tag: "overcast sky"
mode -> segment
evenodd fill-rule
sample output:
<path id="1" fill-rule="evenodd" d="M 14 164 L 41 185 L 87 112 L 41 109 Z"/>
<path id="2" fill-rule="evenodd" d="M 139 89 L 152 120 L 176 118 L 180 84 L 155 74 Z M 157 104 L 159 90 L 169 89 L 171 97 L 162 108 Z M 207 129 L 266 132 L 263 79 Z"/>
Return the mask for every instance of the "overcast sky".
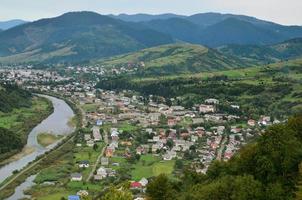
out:
<path id="1" fill-rule="evenodd" d="M 163 13 L 172 13 L 189 15 L 192 14 L 206 12 L 217 12 L 226 13 L 243 14 L 257 17 L 258 18 L 268 20 L 287 25 L 291 24 L 302 25 L 302 0 L 0 0 L 0 21 L 12 19 L 37 20 L 37 19 L 57 16 L 70 11 L 80 11 L 84 10 L 95 11 L 101 14 L 110 14 L 129 13 L 127 14 L 142 13 L 156 14 Z"/>

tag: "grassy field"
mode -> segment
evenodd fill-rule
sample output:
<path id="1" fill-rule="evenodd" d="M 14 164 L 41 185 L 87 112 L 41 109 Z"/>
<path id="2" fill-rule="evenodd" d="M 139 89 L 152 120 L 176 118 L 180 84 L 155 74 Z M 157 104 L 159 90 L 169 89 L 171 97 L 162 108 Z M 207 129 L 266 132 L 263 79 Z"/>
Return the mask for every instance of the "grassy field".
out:
<path id="1" fill-rule="evenodd" d="M 57 135 L 59 136 L 47 133 L 40 133 L 39 135 L 38 133 L 37 141 L 38 139 L 38 143 L 44 147 L 46 147 L 54 143 L 63 137 L 64 136 Z"/>
<path id="2" fill-rule="evenodd" d="M 94 112 L 100 107 L 96 104 L 85 104 L 81 106 L 84 111 L 87 112 Z"/>
<path id="3" fill-rule="evenodd" d="M 137 164 L 133 165 L 133 169 L 134 168 L 131 173 L 133 179 L 135 180 L 139 180 L 144 177 L 147 178 L 148 178 L 159 175 L 160 174 L 166 174 L 168 175 L 172 173 L 174 166 L 175 162 L 174 160 L 168 161 L 160 161 L 162 160 L 158 157 L 157 157 L 150 155 L 143 155 L 140 160 Z"/>
<path id="4" fill-rule="evenodd" d="M 76 147 L 74 150 L 74 165 L 77 165 L 78 162 L 85 160 L 89 161 L 90 165 L 88 168 L 82 169 L 81 170 L 82 175 L 84 180 L 88 177 L 89 174 L 92 169 L 92 165 L 94 165 L 104 145 L 104 143 L 97 143 L 98 147 L 96 150 L 92 150 L 94 149 L 91 147 Z"/>

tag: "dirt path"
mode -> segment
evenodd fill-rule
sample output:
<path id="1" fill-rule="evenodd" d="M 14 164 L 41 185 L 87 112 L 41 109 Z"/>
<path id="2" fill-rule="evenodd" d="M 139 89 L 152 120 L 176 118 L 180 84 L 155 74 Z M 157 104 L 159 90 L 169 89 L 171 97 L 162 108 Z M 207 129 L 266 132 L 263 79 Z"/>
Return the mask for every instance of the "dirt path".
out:
<path id="1" fill-rule="evenodd" d="M 100 161 L 105 152 L 106 148 L 108 144 L 108 135 L 107 131 L 105 131 L 104 138 L 105 145 L 104 146 L 102 149 L 102 150 L 93 166 L 93 167 L 89 175 L 86 180 L 87 183 L 92 177 L 93 176 L 98 164 Z"/>

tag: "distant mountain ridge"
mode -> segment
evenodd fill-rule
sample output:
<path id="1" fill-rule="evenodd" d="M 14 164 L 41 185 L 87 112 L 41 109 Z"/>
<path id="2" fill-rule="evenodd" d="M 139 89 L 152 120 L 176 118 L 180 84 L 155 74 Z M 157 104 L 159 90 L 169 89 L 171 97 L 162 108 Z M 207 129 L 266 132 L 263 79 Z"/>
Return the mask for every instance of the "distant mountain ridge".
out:
<path id="1" fill-rule="evenodd" d="M 6 30 L 14 27 L 17 26 L 27 23 L 29 22 L 27 21 L 26 21 L 18 19 L 13 19 L 15 20 L 1 21 L 0 22 L 0 31 Z"/>
<path id="2" fill-rule="evenodd" d="M 215 47 L 231 44 L 245 44 L 262 45 L 273 44 L 298 37 L 302 37 L 302 26 L 286 26 L 252 17 L 240 15 L 213 13 L 202 13 L 189 16 L 165 15 L 158 15 L 157 19 L 154 15 L 143 18 L 136 18 L 137 15 L 127 16 L 127 20 L 132 19 L 132 20 L 145 25 L 152 29 L 171 35 L 175 38 L 187 42 Z M 162 18 L 162 16 L 166 16 L 166 18 Z M 123 16 L 119 18 L 123 20 Z M 120 16 L 114 16 L 118 18 Z M 192 29 L 193 25 L 195 28 Z M 180 32 L 183 34 L 178 34 Z"/>
<path id="3" fill-rule="evenodd" d="M 161 19 L 179 18 L 183 18 L 187 17 L 183 15 L 178 15 L 170 13 L 165 13 L 167 14 L 150 15 L 152 14 L 135 14 L 131 15 L 129 14 L 109 15 L 108 16 L 125 21 L 130 22 L 142 22 Z"/>

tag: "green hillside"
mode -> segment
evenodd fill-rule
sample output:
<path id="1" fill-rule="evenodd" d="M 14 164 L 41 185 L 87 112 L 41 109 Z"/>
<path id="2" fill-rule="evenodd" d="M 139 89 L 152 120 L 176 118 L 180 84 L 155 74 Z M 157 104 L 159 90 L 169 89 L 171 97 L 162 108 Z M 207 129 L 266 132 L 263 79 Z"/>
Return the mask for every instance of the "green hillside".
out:
<path id="1" fill-rule="evenodd" d="M 298 38 L 290 40 L 284 42 L 273 45 L 262 45 L 264 46 L 257 45 L 228 45 L 217 48 L 222 53 L 233 56 L 237 56 L 249 61 L 257 63 L 263 63 L 274 62 L 282 60 L 297 58 L 302 57 L 302 38 Z"/>
<path id="2" fill-rule="evenodd" d="M 171 98 L 179 97 L 180 103 L 184 106 L 189 108 L 196 104 L 201 103 L 206 99 L 210 97 L 219 99 L 225 102 L 232 102 L 239 105 L 244 112 L 252 116 L 257 116 L 267 114 L 271 114 L 278 117 L 284 117 L 295 113 L 302 112 L 302 86 L 302 59 L 286 61 L 264 66 L 253 67 L 242 69 L 236 69 L 212 72 L 206 72 L 191 74 L 186 74 L 180 75 L 144 77 L 140 76 L 120 76 L 103 79 L 99 83 L 97 87 L 107 89 L 128 89 L 137 91 L 145 95 L 151 94 Z"/>
<path id="3" fill-rule="evenodd" d="M 107 59 L 101 60 L 98 62 L 108 68 L 115 67 L 138 67 L 139 71 L 138 73 L 142 75 L 157 75 L 185 73 L 208 71 L 219 70 L 223 70 L 236 68 L 241 67 L 246 67 L 249 65 L 237 58 L 232 56 L 226 56 L 222 54 L 215 50 L 204 47 L 205 46 L 186 44 L 175 44 L 171 45 L 165 45 L 157 47 L 142 50 L 137 52 L 114 57 Z"/>

